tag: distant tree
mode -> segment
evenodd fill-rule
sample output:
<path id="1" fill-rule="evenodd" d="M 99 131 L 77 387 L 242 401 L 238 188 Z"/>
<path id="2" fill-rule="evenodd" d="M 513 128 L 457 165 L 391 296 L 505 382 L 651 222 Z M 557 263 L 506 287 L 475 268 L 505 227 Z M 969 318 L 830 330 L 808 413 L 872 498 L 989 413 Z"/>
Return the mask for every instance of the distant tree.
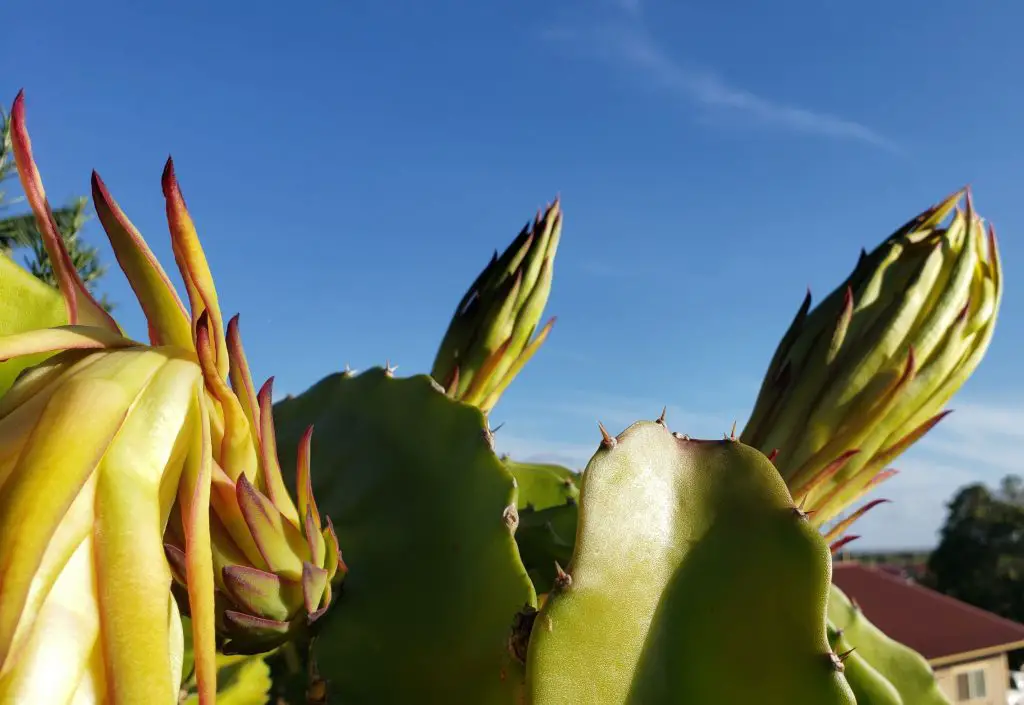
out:
<path id="1" fill-rule="evenodd" d="M 10 200 L 3 187 L 8 182 L 17 178 L 10 132 L 10 118 L 0 110 L 0 252 L 9 257 L 13 257 L 16 251 L 26 251 L 24 264 L 33 275 L 56 288 L 57 283 L 49 257 L 32 213 L 7 214 L 12 205 L 22 199 Z M 82 229 L 88 218 L 86 211 L 87 199 L 77 198 L 72 204 L 54 210 L 54 217 L 72 261 L 89 291 L 95 295 L 98 282 L 106 272 L 106 266 L 101 263 L 98 250 L 81 240 Z M 98 303 L 110 312 L 113 307 L 104 294 Z"/>
<path id="2" fill-rule="evenodd" d="M 1018 622 L 1024 622 L 1024 477 L 1010 475 L 1002 479 L 998 489 L 991 489 L 981 484 L 973 484 L 960 489 L 951 502 L 939 545 L 929 558 L 928 584 L 943 593 Z"/>

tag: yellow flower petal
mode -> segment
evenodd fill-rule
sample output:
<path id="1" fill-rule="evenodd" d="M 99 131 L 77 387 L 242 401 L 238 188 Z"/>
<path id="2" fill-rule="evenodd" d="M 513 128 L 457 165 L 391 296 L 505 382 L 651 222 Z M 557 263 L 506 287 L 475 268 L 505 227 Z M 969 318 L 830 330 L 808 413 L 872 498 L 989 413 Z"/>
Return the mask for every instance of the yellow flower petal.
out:
<path id="1" fill-rule="evenodd" d="M 95 565 L 107 669 L 117 674 L 116 697 L 119 703 L 151 702 L 156 692 L 174 693 L 178 684 L 172 681 L 168 625 L 168 606 L 171 578 L 163 547 L 164 511 L 160 504 L 160 489 L 165 473 L 172 473 L 177 480 L 194 426 L 185 422 L 201 377 L 197 366 L 190 361 L 169 359 L 156 373 L 139 396 L 97 469 Z"/>
<path id="2" fill-rule="evenodd" d="M 117 333 L 91 326 L 69 325 L 28 331 L 0 338 L 0 360 L 8 360 L 21 356 L 75 349 L 101 349 L 131 347 L 139 344 Z"/>
<path id="3" fill-rule="evenodd" d="M 86 536 L 65 566 L 36 617 L 32 634 L 17 652 L 17 664 L 0 679 L 0 703 L 35 703 L 60 704 L 69 702 L 79 686 L 83 673 L 88 669 L 101 630 L 96 604 L 97 597 L 93 577 L 91 537 Z"/>

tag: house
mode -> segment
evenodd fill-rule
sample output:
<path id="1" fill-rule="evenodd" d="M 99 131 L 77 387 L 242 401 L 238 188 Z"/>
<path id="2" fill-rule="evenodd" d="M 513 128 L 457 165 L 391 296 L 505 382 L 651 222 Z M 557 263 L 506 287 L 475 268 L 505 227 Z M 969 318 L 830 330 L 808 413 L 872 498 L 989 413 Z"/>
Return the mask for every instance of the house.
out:
<path id="1" fill-rule="evenodd" d="M 833 569 L 833 582 L 860 606 L 866 618 L 893 639 L 917 651 L 931 664 L 941 688 L 952 702 L 974 705 L 1005 705 L 1010 701 L 1011 681 L 1007 653 L 1024 647 L 1024 626 L 929 589 L 891 571 L 854 562 L 836 562 Z"/>

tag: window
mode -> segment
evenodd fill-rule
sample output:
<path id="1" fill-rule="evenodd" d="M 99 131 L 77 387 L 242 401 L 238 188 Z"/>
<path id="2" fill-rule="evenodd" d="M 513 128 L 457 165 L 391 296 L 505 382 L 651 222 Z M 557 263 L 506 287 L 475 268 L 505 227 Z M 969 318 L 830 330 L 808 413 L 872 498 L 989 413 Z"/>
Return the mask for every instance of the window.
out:
<path id="1" fill-rule="evenodd" d="M 959 701 L 969 701 L 986 697 L 986 692 L 985 673 L 984 669 L 976 669 L 957 674 L 957 688 Z"/>

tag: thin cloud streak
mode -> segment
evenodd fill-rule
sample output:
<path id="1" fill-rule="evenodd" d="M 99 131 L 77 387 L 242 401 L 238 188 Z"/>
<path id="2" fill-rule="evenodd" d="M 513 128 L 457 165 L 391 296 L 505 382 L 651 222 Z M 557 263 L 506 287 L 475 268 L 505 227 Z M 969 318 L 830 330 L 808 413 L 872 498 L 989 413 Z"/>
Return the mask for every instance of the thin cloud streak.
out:
<path id="1" fill-rule="evenodd" d="M 676 61 L 646 32 L 640 28 L 620 23 L 588 30 L 570 29 L 550 29 L 543 32 L 545 38 L 552 41 L 576 44 L 601 55 L 605 60 L 616 63 L 625 63 L 677 95 L 706 108 L 733 110 L 753 118 L 763 124 L 805 133 L 856 141 L 893 152 L 902 151 L 894 142 L 863 124 L 833 115 L 773 101 L 728 83 L 715 72 Z"/>

